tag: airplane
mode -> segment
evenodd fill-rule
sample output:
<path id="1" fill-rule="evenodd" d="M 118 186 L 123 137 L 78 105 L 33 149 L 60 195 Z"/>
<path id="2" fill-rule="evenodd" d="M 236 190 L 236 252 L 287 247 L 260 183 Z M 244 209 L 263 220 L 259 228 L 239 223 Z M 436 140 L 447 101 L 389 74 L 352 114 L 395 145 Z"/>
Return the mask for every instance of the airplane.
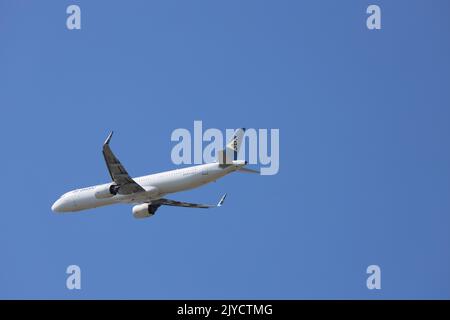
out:
<path id="1" fill-rule="evenodd" d="M 133 204 L 132 212 L 134 217 L 139 219 L 153 216 L 160 206 L 173 206 L 193 208 L 209 208 L 220 207 L 224 202 L 226 194 L 222 196 L 217 204 L 199 204 L 172 200 L 164 198 L 166 195 L 199 187 L 214 181 L 236 171 L 252 173 L 260 173 L 256 170 L 245 168 L 247 161 L 237 159 L 237 155 L 243 139 L 245 128 L 241 128 L 236 130 L 230 142 L 226 145 L 225 149 L 218 152 L 218 158 L 216 162 L 204 164 L 133 178 L 128 173 L 125 168 L 114 154 L 109 146 L 113 132 L 109 134 L 103 145 L 103 154 L 112 182 L 83 188 L 70 191 L 62 195 L 59 199 L 55 201 L 51 208 L 53 212 L 60 213 L 75 212 L 114 204 L 123 203 Z"/>

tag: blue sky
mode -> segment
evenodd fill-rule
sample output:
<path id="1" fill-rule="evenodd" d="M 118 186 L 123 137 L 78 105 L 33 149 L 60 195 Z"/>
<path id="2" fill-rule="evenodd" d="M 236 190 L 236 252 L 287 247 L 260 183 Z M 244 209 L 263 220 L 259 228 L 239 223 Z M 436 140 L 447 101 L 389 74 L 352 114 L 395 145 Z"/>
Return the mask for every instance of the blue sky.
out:
<path id="1" fill-rule="evenodd" d="M 450 90 L 449 1 L 246 1 L 24 1 L 0 0 L 0 128 L 2 180 L 0 187 L 0 298 L 153 298 L 318 298 L 333 299 L 450 298 Z M 280 128 L 280 172 L 273 176 L 235 174 L 209 186 L 171 196 L 181 201 L 214 202 L 225 191 L 229 195 L 223 208 L 207 211 L 162 207 L 152 219 L 138 220 L 132 218 L 131 206 L 119 205 L 58 217 L 49 208 L 61 194 L 71 189 L 109 181 L 100 146 L 111 129 L 116 131 L 111 146 L 132 176 L 172 169 L 170 133 L 177 128 L 193 129 L 193 120 L 202 120 L 205 128 Z M 382 30 L 370 31 L 366 28 L 366 7 L 374 2 L 382 9 Z M 78 264 L 82 271 L 82 290 L 68 291 L 65 286 L 67 265 Z M 72 3 L 81 6 L 82 30 L 70 31 L 66 28 L 66 7 Z M 366 289 L 366 268 L 373 263 L 382 267 L 382 290 Z"/>

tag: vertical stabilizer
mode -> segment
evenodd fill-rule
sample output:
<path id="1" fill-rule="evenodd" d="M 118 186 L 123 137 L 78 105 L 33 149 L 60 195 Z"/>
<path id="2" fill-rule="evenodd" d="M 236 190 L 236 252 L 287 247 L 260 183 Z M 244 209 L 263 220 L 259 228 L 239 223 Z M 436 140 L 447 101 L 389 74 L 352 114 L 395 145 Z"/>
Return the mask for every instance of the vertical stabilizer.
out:
<path id="1" fill-rule="evenodd" d="M 231 164 L 233 160 L 237 160 L 237 156 L 242 143 L 243 138 L 245 133 L 245 128 L 240 128 L 235 131 L 232 138 L 227 144 L 225 148 L 225 149 L 219 151 L 218 154 L 218 162 L 222 165 L 224 165 Z"/>

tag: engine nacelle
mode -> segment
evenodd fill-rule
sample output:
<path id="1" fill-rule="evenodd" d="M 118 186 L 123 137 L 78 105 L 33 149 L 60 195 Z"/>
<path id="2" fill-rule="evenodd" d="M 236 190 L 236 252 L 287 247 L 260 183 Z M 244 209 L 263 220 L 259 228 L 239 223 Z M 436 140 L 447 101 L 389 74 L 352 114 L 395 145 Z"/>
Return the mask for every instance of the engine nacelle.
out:
<path id="1" fill-rule="evenodd" d="M 96 188 L 95 197 L 95 198 L 99 199 L 103 199 L 110 198 L 117 194 L 117 185 L 113 184 L 109 184 L 111 185 L 107 185 L 101 186 Z"/>
<path id="2" fill-rule="evenodd" d="M 150 204 L 145 203 L 143 204 L 136 205 L 132 208 L 133 216 L 138 219 L 150 217 L 154 215 L 156 211 L 159 206 L 154 206 Z"/>

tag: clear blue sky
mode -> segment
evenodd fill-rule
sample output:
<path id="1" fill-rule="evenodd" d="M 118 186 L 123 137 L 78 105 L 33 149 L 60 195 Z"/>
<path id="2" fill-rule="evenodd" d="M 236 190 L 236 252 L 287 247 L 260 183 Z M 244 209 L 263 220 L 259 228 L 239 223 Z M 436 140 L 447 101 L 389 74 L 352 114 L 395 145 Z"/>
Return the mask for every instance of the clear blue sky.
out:
<path id="1" fill-rule="evenodd" d="M 450 298 L 450 5 L 448 1 L 197 1 L 32 1 L 0 0 L 0 139 L 1 143 L 0 224 L 0 298 L 425 298 Z M 71 189 L 109 181 L 100 146 L 111 129 L 116 131 L 111 147 L 133 176 L 172 169 L 170 133 L 177 128 L 192 128 L 194 120 L 202 120 L 206 128 L 280 128 L 280 172 L 274 176 L 235 174 L 209 186 L 171 197 L 179 200 L 213 202 L 225 191 L 230 195 L 222 208 L 208 211 L 162 207 L 152 219 L 134 220 L 129 205 L 120 205 L 64 216 L 54 215 L 49 207 L 61 194 Z M 382 31 L 368 31 L 365 25 L 366 9 L 371 2 L 382 6 Z M 67 265 L 78 264 L 82 271 L 82 291 L 68 291 L 65 286 Z M 78 3 L 82 11 L 82 31 L 66 30 L 66 6 Z M 382 269 L 382 290 L 369 291 L 366 287 L 366 268 L 375 263 Z"/>

